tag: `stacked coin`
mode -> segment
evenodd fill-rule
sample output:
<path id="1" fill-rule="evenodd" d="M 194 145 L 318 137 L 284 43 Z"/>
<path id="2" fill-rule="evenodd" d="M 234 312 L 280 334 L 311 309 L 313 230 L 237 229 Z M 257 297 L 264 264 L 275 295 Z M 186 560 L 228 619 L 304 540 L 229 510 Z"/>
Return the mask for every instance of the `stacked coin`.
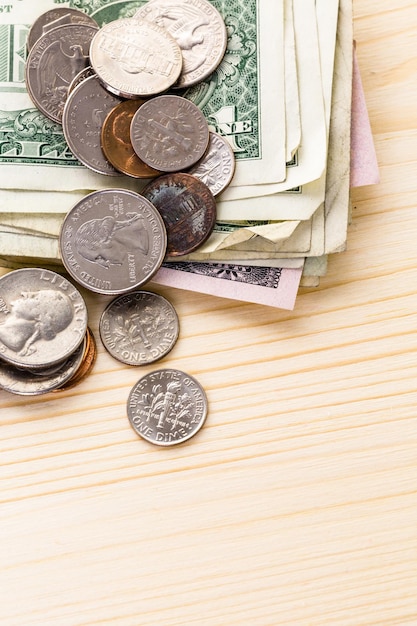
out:
<path id="1" fill-rule="evenodd" d="M 28 92 L 34 103 L 48 117 L 61 125 L 70 150 L 83 165 L 101 175 L 149 179 L 141 194 L 120 187 L 91 192 L 68 211 L 60 235 L 60 252 L 65 269 L 75 281 L 85 288 L 100 294 L 117 296 L 104 310 L 100 320 L 100 337 L 105 348 L 113 357 L 128 365 L 146 365 L 163 358 L 178 340 L 179 324 L 175 308 L 163 297 L 140 289 L 156 273 L 166 256 L 180 256 L 194 250 L 208 238 L 215 224 L 216 204 L 214 197 L 228 185 L 234 173 L 234 153 L 224 139 L 211 132 L 202 111 L 193 103 L 172 90 L 185 89 L 208 77 L 219 65 L 226 49 L 227 36 L 225 24 L 219 12 L 206 0 L 150 0 L 133 17 L 115 20 L 100 27 L 80 10 L 60 8 L 42 14 L 29 31 L 26 79 Z M 207 403 L 204 392 L 194 378 L 178 370 L 158 370 L 136 384 L 128 400 L 128 415 L 135 430 L 147 440 L 163 446 L 187 440 L 199 430 L 206 417 Z M 90 370 L 96 355 L 94 336 L 86 327 L 76 348 L 50 364 L 41 353 L 38 334 L 30 341 L 39 357 L 35 365 L 15 356 L 28 348 L 7 338 L 12 309 L 4 298 L 5 322 L 0 328 L 0 341 L 4 344 L 0 375 L 0 386 L 24 395 L 68 388 L 75 384 Z M 154 400 L 146 427 L 138 417 L 149 409 L 139 406 L 139 389 L 148 389 Z M 39 299 L 46 305 L 52 296 L 46 289 L 40 289 Z M 59 331 L 61 349 L 64 342 L 64 328 Z M 6 330 L 6 340 L 1 337 L 1 330 Z"/>
<path id="2" fill-rule="evenodd" d="M 65 388 L 80 381 L 90 370 L 94 362 L 96 351 L 94 338 L 87 324 L 87 308 L 81 293 L 64 277 L 52 271 L 39 268 L 24 268 L 7 273 L 0 278 L 0 387 L 8 391 L 22 395 L 38 395 L 54 390 Z"/>

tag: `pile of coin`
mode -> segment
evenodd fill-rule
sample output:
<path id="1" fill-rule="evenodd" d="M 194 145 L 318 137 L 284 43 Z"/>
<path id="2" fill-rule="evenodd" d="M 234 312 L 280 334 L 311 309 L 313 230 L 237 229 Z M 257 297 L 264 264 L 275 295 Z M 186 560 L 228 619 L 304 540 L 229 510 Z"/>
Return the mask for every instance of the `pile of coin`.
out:
<path id="1" fill-rule="evenodd" d="M 87 307 L 81 294 L 65 277 L 49 270 L 38 268 L 23 268 L 4 275 L 0 279 L 0 388 L 19 395 L 38 395 L 53 391 L 67 389 L 81 381 L 90 371 L 96 356 L 96 346 L 93 334 L 87 324 Z"/>
<path id="2" fill-rule="evenodd" d="M 159 202 L 156 207 L 161 214 L 167 234 L 168 244 L 163 256 L 179 256 L 194 251 L 208 238 L 214 227 L 216 216 L 215 196 L 231 182 L 235 168 L 234 153 L 226 139 L 210 131 L 203 113 L 195 104 L 178 94 L 180 90 L 194 85 L 206 78 L 218 67 L 226 51 L 227 33 L 223 18 L 208 0 L 177 0 L 171 4 L 163 0 L 151 0 L 137 10 L 133 17 L 117 19 L 99 27 L 95 21 L 81 11 L 58 8 L 43 13 L 32 26 L 28 40 L 28 55 L 25 74 L 28 93 L 37 107 L 49 118 L 62 125 L 66 141 L 73 155 L 86 167 L 105 176 L 151 179 L 165 177 L 158 183 L 159 195 L 170 209 L 164 209 Z M 144 197 L 155 199 L 155 187 L 142 191 Z M 187 246 L 177 241 L 179 231 L 186 234 Z M 187 172 L 191 178 L 178 180 L 177 172 Z M 222 172 L 220 177 L 210 175 L 214 168 Z"/>
<path id="3" fill-rule="evenodd" d="M 133 17 L 117 19 L 100 27 L 90 17 L 75 9 L 57 8 L 42 14 L 29 32 L 26 78 L 28 92 L 34 103 L 45 116 L 62 125 L 65 138 L 72 153 L 86 167 L 105 176 L 120 177 L 120 187 L 90 192 L 67 212 L 60 234 L 60 252 L 65 269 L 78 284 L 96 293 L 117 296 L 103 311 L 100 321 L 100 338 L 107 351 L 115 358 L 128 365 L 144 365 L 163 358 L 173 347 L 179 335 L 178 317 L 172 305 L 161 296 L 141 290 L 157 271 L 166 257 L 188 254 L 201 245 L 212 232 L 216 219 L 216 196 L 228 185 L 234 174 L 234 154 L 228 142 L 210 130 L 202 111 L 178 92 L 208 77 L 219 65 L 226 50 L 227 32 L 222 16 L 207 0 L 149 0 Z M 189 439 L 201 427 L 207 412 L 207 399 L 196 380 L 179 370 L 159 370 L 138 382 L 128 400 L 129 419 L 136 432 L 153 443 L 168 445 Z M 123 188 L 123 176 L 149 180 L 141 194 Z M 91 362 L 91 348 L 80 344 L 77 349 L 87 355 L 82 363 Z M 221 162 L 222 178 L 211 176 L 213 165 Z M 153 398 L 150 407 L 142 407 L 140 398 Z M 199 58 L 192 49 L 197 40 L 201 44 Z M 43 364 L 35 374 L 44 373 L 52 364 Z M 147 387 L 145 396 L 138 392 Z"/>

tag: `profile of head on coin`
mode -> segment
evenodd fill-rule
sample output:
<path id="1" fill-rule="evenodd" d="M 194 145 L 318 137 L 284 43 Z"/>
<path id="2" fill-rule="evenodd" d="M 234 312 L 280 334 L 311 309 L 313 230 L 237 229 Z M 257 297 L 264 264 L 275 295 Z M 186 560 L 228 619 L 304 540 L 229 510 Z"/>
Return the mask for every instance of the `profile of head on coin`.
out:
<path id="1" fill-rule="evenodd" d="M 91 42 L 90 55 L 91 65 L 107 89 L 117 95 L 127 98 L 136 98 L 153 96 L 169 89 L 178 79 L 182 66 L 182 55 L 180 47 L 168 31 L 151 22 L 130 18 L 120 18 L 103 25 Z"/>
<path id="2" fill-rule="evenodd" d="M 33 23 L 29 30 L 26 43 L 28 51 L 32 48 L 36 41 L 43 35 L 58 27 L 65 25 L 87 24 L 98 29 L 98 25 L 92 17 L 77 9 L 65 7 L 56 7 L 42 13 Z"/>
<path id="3" fill-rule="evenodd" d="M 64 25 L 45 33 L 35 42 L 28 55 L 25 67 L 25 77 L 28 94 L 38 109 L 47 117 L 57 123 L 61 123 L 64 106 L 67 98 L 69 86 L 76 75 L 84 68 L 89 65 L 89 56 L 90 44 L 94 36 L 98 31 L 96 27 L 82 23 Z"/>
<path id="4" fill-rule="evenodd" d="M 208 238 L 213 230 L 216 220 L 216 201 L 208 186 L 204 182 L 188 173 L 177 172 L 160 176 L 146 185 L 142 192 L 143 196 L 150 200 L 160 213 L 164 221 L 167 233 L 167 256 L 179 256 L 188 254 L 202 245 Z"/>
<path id="5" fill-rule="evenodd" d="M 139 379 L 130 392 L 127 403 L 127 412 L 130 423 L 137 434 L 149 442 L 161 446 L 171 446 L 185 442 L 195 435 L 202 427 L 205 422 L 208 411 L 208 403 L 206 394 L 202 386 L 195 378 L 180 370 L 174 369 L 159 369 L 148 374 Z"/>
<path id="6" fill-rule="evenodd" d="M 133 148 L 139 157 L 151 167 L 164 172 L 175 172 L 187 169 L 196 163 L 204 154 L 207 148 L 209 139 L 209 128 L 203 113 L 194 103 L 178 95 L 162 95 L 150 99 L 141 106 L 132 118 L 130 134 Z"/>
<path id="7" fill-rule="evenodd" d="M 134 178 L 143 179 L 153 178 L 159 175 L 161 172 L 149 166 L 140 159 L 133 148 L 130 137 L 130 129 L 132 118 L 139 108 L 146 100 L 141 99 L 125 100 L 121 102 L 108 113 L 103 123 L 101 134 L 101 146 L 104 154 L 109 162 L 119 171 Z"/>
<path id="8" fill-rule="evenodd" d="M 202 158 L 191 168 L 187 172 L 203 181 L 209 188 L 215 197 L 219 195 L 230 183 L 233 177 L 235 169 L 235 159 L 234 152 L 228 140 L 224 137 L 217 133 L 210 131 L 209 136 L 209 143 L 206 151 Z"/>
<path id="9" fill-rule="evenodd" d="M 18 367 L 32 369 L 38 368 L 45 369 L 61 362 L 68 358 L 84 339 L 87 326 L 87 308 L 81 293 L 64 277 L 52 271 L 39 268 L 24 268 L 7 273 L 0 278 L 0 357 Z"/>
<path id="10" fill-rule="evenodd" d="M 179 323 L 178 316 L 172 304 L 161 295 L 147 291 L 141 290 L 119 296 L 109 303 L 101 315 L 99 327 L 102 343 L 111 356 L 128 365 L 146 365 L 161 359 L 170 352 L 178 339 L 179 331 Z"/>
<path id="11" fill-rule="evenodd" d="M 69 274 L 80 284 L 92 291 L 103 294 L 118 295 L 142 286 L 157 272 L 166 254 L 166 231 L 164 223 L 157 209 L 147 199 L 135 192 L 117 188 L 99 190 L 89 194 L 74 205 L 64 219 L 59 238 L 59 242 L 62 261 Z"/>
<path id="12" fill-rule="evenodd" d="M 224 20 L 219 11 L 207 0 L 151 0 L 140 7 L 135 14 L 135 18 L 148 20 L 164 28 L 174 37 L 181 49 L 183 58 L 183 67 L 179 78 L 173 88 L 187 88 L 205 79 L 218 67 L 225 53 L 227 42 L 227 32 Z"/>
<path id="13" fill-rule="evenodd" d="M 92 75 L 83 80 L 69 93 L 63 110 L 62 123 L 65 139 L 73 155 L 84 165 L 95 172 L 109 176 L 120 176 L 121 172 L 115 169 L 106 157 L 101 146 L 101 135 L 103 123 L 108 113 L 122 101 L 119 97 L 107 91 L 103 86 L 96 75 Z"/>

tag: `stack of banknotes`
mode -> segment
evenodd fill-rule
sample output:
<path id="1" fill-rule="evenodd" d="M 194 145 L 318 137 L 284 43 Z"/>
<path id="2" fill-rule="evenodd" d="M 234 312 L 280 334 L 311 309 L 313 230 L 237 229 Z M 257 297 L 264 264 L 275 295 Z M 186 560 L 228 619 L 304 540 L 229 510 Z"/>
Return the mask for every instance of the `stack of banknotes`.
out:
<path id="1" fill-rule="evenodd" d="M 376 160 L 353 45 L 351 0 L 210 0 L 226 21 L 227 49 L 219 66 L 209 77 L 181 94 L 202 109 L 211 130 L 227 138 L 235 153 L 235 173 L 228 187 L 217 196 L 217 222 L 211 235 L 199 249 L 187 255 L 165 260 L 152 282 L 292 310 L 300 286 L 316 287 L 326 272 L 328 255 L 345 250 L 350 218 L 350 187 L 378 182 Z M 123 181 L 96 173 L 78 162 L 66 143 L 61 126 L 40 114 L 27 93 L 25 81 L 26 41 L 30 27 L 39 15 L 57 6 L 82 10 L 102 26 L 114 20 L 134 16 L 146 0 L 10 0 L 0 14 L 1 77 L 0 88 L 0 265 L 6 267 L 41 266 L 63 271 L 59 250 L 59 234 L 65 215 L 82 197 L 95 190 L 121 186 L 140 192 L 148 181 L 124 177 Z M 198 46 L 201 39 L 194 37 L 192 45 Z M 176 5 L 175 0 L 163 0 L 168 5 Z"/>

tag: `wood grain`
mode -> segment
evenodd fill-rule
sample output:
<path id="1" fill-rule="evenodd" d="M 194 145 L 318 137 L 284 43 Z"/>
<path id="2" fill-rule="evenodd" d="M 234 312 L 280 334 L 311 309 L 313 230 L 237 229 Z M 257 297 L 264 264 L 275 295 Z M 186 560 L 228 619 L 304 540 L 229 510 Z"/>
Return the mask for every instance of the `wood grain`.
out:
<path id="1" fill-rule="evenodd" d="M 409 0 L 398 0 L 392 6 L 373 0 L 354 0 L 354 28 L 358 57 L 380 166 L 381 184 L 355 190 L 347 251 L 330 257 L 328 273 L 318 289 L 303 289 L 292 312 L 154 286 L 176 306 L 181 324 L 180 340 L 162 364 L 190 372 L 207 390 L 210 410 L 205 427 L 188 444 L 170 449 L 157 448 L 139 439 L 128 424 L 125 405 L 130 388 L 144 371 L 115 362 L 98 343 L 99 355 L 92 374 L 75 389 L 30 400 L 0 393 L 1 517 L 1 613 L 4 626 L 79 626 L 113 624 L 120 626 L 243 626 L 404 625 L 417 623 L 417 454 L 416 207 L 417 5 Z M 84 292 L 88 303 L 91 329 L 97 334 L 98 319 L 108 299 Z"/>

